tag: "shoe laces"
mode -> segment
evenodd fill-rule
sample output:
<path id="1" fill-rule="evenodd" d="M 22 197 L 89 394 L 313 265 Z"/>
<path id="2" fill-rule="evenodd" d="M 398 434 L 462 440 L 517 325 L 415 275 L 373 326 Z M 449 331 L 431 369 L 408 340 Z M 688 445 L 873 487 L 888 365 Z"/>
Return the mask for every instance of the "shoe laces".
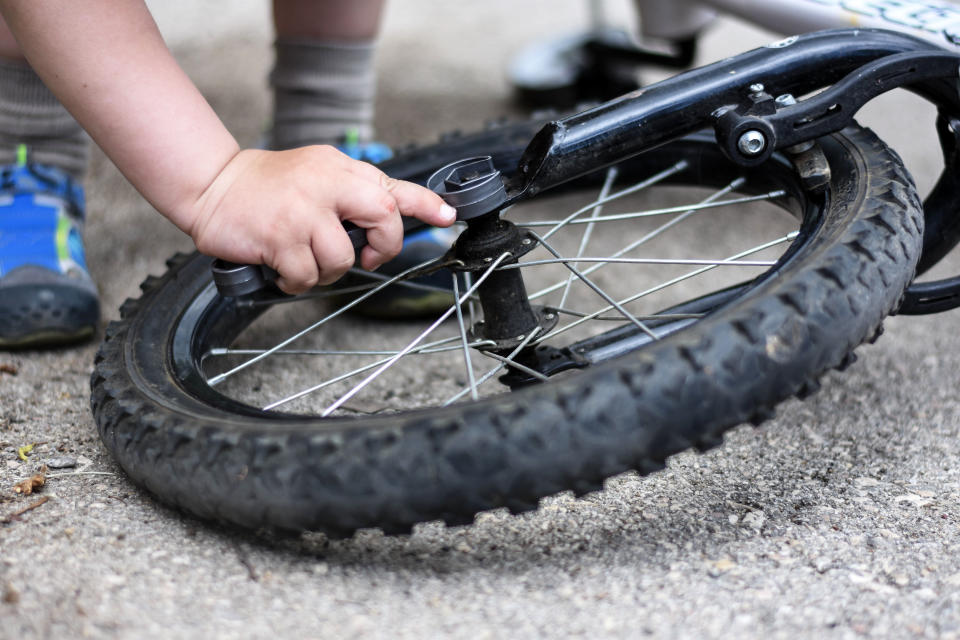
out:
<path id="1" fill-rule="evenodd" d="M 57 168 L 35 163 L 0 166 L 0 193 L 13 195 L 24 194 L 48 194 L 64 200 L 73 214 L 82 217 L 85 207 L 85 198 L 82 186 L 73 180 L 69 174 Z"/>

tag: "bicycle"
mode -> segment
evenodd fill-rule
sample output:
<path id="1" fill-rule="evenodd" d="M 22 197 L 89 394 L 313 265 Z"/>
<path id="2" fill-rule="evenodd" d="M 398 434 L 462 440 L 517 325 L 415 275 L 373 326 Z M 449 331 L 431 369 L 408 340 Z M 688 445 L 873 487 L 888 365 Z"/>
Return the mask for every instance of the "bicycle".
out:
<path id="1" fill-rule="evenodd" d="M 815 392 L 821 374 L 850 364 L 855 346 L 876 337 L 887 314 L 939 312 L 960 305 L 960 277 L 912 286 L 913 277 L 933 265 L 960 240 L 956 211 L 960 55 L 917 37 L 892 31 L 842 30 L 801 35 L 668 79 L 566 118 L 495 124 L 483 131 L 404 151 L 382 167 L 390 175 L 426 183 L 456 205 L 465 229 L 447 255 L 390 277 L 353 271 L 350 284 L 287 298 L 270 286 L 271 272 L 258 266 L 216 263 L 200 254 L 174 256 L 165 275 L 145 281 L 141 298 L 126 301 L 98 353 L 92 381 L 92 407 L 102 439 L 130 477 L 163 499 L 195 515 L 251 528 L 308 529 L 343 537 L 368 526 L 403 534 L 423 520 L 468 524 L 479 511 L 504 507 L 515 513 L 535 509 L 541 497 L 566 490 L 581 494 L 601 489 L 604 478 L 628 470 L 656 472 L 674 452 L 715 447 L 732 426 L 769 419 L 778 401 Z M 923 205 L 896 154 L 852 118 L 874 96 L 904 85 L 936 104 L 945 171 Z M 440 317 L 389 325 L 347 313 L 361 305 L 373 305 L 394 287 L 418 288 L 452 300 Z M 691 248 L 664 242 L 682 225 L 696 225 Z M 309 372 L 291 370 L 285 363 L 310 356 Z M 826 0 L 785 0 L 778 6 L 827 5 Z M 300 372 L 319 378 L 282 392 Z M 267 336 L 285 329 L 287 337 L 268 347 L 260 346 Z M 350 229 L 355 245 L 363 246 L 363 230 Z M 675 257 L 684 248 L 703 253 L 692 258 Z M 652 266 L 667 272 L 658 279 L 647 274 Z"/>

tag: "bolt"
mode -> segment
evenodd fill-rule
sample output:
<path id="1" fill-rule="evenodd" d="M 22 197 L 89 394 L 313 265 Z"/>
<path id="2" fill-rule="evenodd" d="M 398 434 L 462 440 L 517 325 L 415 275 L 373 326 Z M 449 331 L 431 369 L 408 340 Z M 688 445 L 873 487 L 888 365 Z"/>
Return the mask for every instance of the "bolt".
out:
<path id="1" fill-rule="evenodd" d="M 522 240 L 522 244 L 524 245 L 528 245 L 531 244 L 532 240 L 530 238 L 526 238 Z"/>
<path id="2" fill-rule="evenodd" d="M 738 140 L 737 145 L 740 152 L 746 156 L 756 156 L 762 153 L 766 146 L 766 139 L 763 133 L 757 130 L 751 129 L 743 133 Z"/>
<path id="3" fill-rule="evenodd" d="M 766 89 L 762 83 L 754 83 L 749 86 L 749 90 L 753 93 L 761 93 Z"/>
<path id="4" fill-rule="evenodd" d="M 488 262 L 488 263 L 493 261 L 493 258 L 491 257 L 485 257 L 484 260 L 484 262 Z"/>
<path id="5" fill-rule="evenodd" d="M 553 313 L 549 313 L 545 315 L 545 319 L 550 320 L 554 319 L 555 315 Z"/>
<path id="6" fill-rule="evenodd" d="M 801 142 L 786 148 L 785 149 L 786 152 L 793 155 L 798 155 L 812 149 L 816 144 L 812 141 L 808 141 L 804 142 Z"/>
<path id="7" fill-rule="evenodd" d="M 782 107 L 791 106 L 797 104 L 795 97 L 791 94 L 787 93 L 776 97 L 775 101 L 778 106 Z"/>

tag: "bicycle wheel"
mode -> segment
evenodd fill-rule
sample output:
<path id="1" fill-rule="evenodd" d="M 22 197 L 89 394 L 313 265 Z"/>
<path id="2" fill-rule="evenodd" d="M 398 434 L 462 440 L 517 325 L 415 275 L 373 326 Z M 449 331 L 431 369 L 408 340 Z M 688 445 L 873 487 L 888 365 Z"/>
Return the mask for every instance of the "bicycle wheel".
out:
<path id="1" fill-rule="evenodd" d="M 131 478 L 164 500 L 199 516 L 253 528 L 266 526 L 343 535 L 371 526 L 396 534 L 428 519 L 468 524 L 476 512 L 504 506 L 517 513 L 535 508 L 540 497 L 569 489 L 579 494 L 600 489 L 604 478 L 633 468 L 644 474 L 662 468 L 667 457 L 686 448 L 716 446 L 726 428 L 769 417 L 776 402 L 813 391 L 818 375 L 848 361 L 852 349 L 877 333 L 882 319 L 896 307 L 913 274 L 922 235 L 922 213 L 911 180 L 896 156 L 870 132 L 854 127 L 821 140 L 804 160 L 777 156 L 758 168 L 744 170 L 726 161 L 710 135 L 686 138 L 513 208 L 503 215 L 537 232 L 536 248 L 514 265 L 500 260 L 457 281 L 464 305 L 449 307 L 445 323 L 382 322 L 335 312 L 345 296 L 320 290 L 287 305 L 219 297 L 211 281 L 208 257 L 197 254 L 172 258 L 166 275 L 146 281 L 141 299 L 126 301 L 99 351 L 92 379 L 92 408 L 103 441 Z M 402 153 L 385 169 L 394 176 L 423 181 L 437 166 L 468 156 L 491 153 L 498 166 L 509 172 L 536 126 L 532 123 L 498 128 Z M 491 346 L 481 331 L 478 306 L 466 294 L 480 279 L 520 267 L 541 325 L 510 343 Z"/>

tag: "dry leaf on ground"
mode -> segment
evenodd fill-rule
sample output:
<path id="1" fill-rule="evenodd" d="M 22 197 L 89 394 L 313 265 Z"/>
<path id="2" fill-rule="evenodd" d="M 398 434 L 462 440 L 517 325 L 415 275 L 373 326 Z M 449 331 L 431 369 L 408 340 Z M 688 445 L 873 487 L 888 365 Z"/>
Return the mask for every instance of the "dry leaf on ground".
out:
<path id="1" fill-rule="evenodd" d="M 17 604 L 20 600 L 20 593 L 16 590 L 12 584 L 8 582 L 4 588 L 2 597 L 2 601 L 7 604 Z"/>
<path id="2" fill-rule="evenodd" d="M 14 491 L 20 494 L 27 495 L 31 494 L 36 490 L 40 488 L 45 484 L 46 478 L 46 467 L 44 466 L 40 471 L 29 478 L 14 485 Z"/>

